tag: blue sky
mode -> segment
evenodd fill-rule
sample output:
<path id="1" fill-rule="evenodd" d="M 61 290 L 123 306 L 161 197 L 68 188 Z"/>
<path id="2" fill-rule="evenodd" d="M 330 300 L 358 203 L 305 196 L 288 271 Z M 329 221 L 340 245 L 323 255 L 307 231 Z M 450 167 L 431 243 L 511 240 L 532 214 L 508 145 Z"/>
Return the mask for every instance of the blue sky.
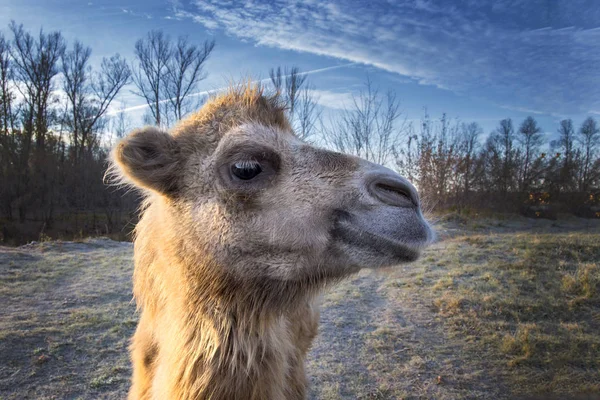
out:
<path id="1" fill-rule="evenodd" d="M 77 38 L 93 48 L 93 61 L 117 52 L 131 60 L 135 41 L 152 29 L 162 29 L 173 37 L 185 33 L 198 42 L 214 37 L 218 45 L 206 67 L 209 77 L 202 85 L 204 89 L 215 89 L 244 76 L 267 77 L 269 68 L 277 65 L 298 66 L 304 71 L 323 70 L 310 75 L 310 80 L 319 90 L 321 104 L 332 109 L 343 107 L 360 88 L 368 74 L 379 88 L 396 90 L 406 118 L 418 120 L 426 106 L 433 117 L 444 112 L 465 121 L 478 121 L 489 133 L 501 118 L 511 117 L 518 123 L 528 115 L 533 115 L 547 133 L 555 134 L 559 119 L 570 117 L 578 124 L 588 115 L 600 117 L 600 2 L 593 0 L 498 0 L 494 1 L 470 0 L 342 1 L 326 2 L 318 0 L 303 1 L 149 0 L 108 1 L 92 0 L 0 0 L 0 28 L 4 31 L 12 18 L 29 29 L 61 30 L 70 42 Z M 127 91 L 122 99 L 130 108 L 144 102 Z"/>

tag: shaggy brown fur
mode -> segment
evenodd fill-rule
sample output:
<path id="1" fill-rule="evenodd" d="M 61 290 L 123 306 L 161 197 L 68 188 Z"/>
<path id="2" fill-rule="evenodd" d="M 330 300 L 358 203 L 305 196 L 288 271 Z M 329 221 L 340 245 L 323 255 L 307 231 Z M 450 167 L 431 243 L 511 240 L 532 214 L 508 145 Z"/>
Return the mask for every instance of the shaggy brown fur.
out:
<path id="1" fill-rule="evenodd" d="M 365 267 L 378 267 L 415 259 L 420 248 L 431 239 L 431 231 L 421 215 L 414 189 L 395 174 L 360 159 L 307 146 L 295 137 L 276 96 L 266 97 L 257 87 L 231 89 L 228 93 L 210 100 L 201 110 L 180 123 L 170 134 L 151 127 L 136 131 L 118 144 L 113 153 L 115 171 L 123 181 L 142 189 L 147 196 L 142 217 L 136 229 L 135 250 L 134 294 L 142 315 L 131 345 L 134 374 L 129 399 L 304 399 L 306 394 L 304 359 L 317 332 L 318 311 L 313 298 L 323 286 Z M 259 164 L 262 171 L 250 180 L 236 178 L 232 167 Z"/>

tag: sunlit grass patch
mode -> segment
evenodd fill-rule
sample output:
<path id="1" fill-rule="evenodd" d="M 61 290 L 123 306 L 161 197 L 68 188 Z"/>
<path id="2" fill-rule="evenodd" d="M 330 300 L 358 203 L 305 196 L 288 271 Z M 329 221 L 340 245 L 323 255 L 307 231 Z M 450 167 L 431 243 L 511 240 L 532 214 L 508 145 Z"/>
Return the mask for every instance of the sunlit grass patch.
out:
<path id="1" fill-rule="evenodd" d="M 116 385 L 121 384 L 127 380 L 123 375 L 128 373 L 130 371 L 128 369 L 120 366 L 115 366 L 117 367 L 104 368 L 96 372 L 94 377 L 90 381 L 90 388 L 95 389 L 99 389 Z"/>
<path id="2" fill-rule="evenodd" d="M 458 237 L 447 241 L 446 252 L 437 253 L 436 265 L 447 265 L 442 269 L 430 268 L 432 260 L 427 255 L 422 264 L 423 277 L 404 277 L 402 286 L 405 291 L 417 284 L 422 287 L 419 292 L 430 299 L 434 309 L 446 327 L 449 337 L 461 339 L 468 343 L 467 349 L 478 355 L 485 351 L 489 373 L 505 377 L 515 395 L 531 395 L 543 393 L 588 393 L 599 387 L 589 382 L 600 382 L 600 234 L 596 232 L 568 232 L 564 233 L 539 233 L 481 234 Z M 485 253 L 485 259 L 473 263 L 473 257 L 480 257 L 482 249 Z"/>

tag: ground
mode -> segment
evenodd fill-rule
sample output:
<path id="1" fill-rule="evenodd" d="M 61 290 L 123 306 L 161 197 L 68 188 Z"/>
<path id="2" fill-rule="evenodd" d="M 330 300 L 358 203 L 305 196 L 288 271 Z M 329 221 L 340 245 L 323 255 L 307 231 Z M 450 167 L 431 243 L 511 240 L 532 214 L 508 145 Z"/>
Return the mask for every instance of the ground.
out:
<path id="1" fill-rule="evenodd" d="M 471 399 L 484 398 L 505 399 L 555 396 L 562 399 L 582 395 L 600 398 L 600 285 L 600 221 L 573 219 L 550 221 L 522 219 L 468 219 L 450 217 L 438 224 L 440 240 L 416 263 L 382 271 L 364 271 L 329 290 L 323 295 L 320 331 L 307 363 L 312 399 Z M 130 372 L 127 347 L 138 318 L 131 297 L 132 245 L 105 239 L 90 239 L 79 242 L 45 242 L 14 248 L 0 247 L 0 399 L 84 399 L 123 398 L 128 388 Z"/>

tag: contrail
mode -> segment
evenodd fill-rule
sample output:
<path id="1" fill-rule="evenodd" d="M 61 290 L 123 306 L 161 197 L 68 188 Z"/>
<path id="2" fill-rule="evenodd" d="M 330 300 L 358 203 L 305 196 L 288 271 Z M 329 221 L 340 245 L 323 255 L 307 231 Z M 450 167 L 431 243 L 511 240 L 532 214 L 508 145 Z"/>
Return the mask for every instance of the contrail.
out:
<path id="1" fill-rule="evenodd" d="M 340 65 L 327 67 L 298 73 L 298 75 L 304 76 L 305 75 L 310 75 L 327 71 L 351 66 L 358 63 L 349 63 Z M 148 103 L 134 106 L 108 112 L 104 115 L 112 116 L 133 111 L 144 109 L 149 107 Z M 188 97 L 196 97 L 207 96 L 211 94 L 226 90 L 229 88 L 227 87 L 223 87 L 215 89 L 207 90 L 189 94 Z M 255 81 L 252 81 L 252 83 L 259 83 L 269 82 L 271 78 L 267 78 Z M 162 104 L 172 99 L 159 100 L 159 104 Z"/>

